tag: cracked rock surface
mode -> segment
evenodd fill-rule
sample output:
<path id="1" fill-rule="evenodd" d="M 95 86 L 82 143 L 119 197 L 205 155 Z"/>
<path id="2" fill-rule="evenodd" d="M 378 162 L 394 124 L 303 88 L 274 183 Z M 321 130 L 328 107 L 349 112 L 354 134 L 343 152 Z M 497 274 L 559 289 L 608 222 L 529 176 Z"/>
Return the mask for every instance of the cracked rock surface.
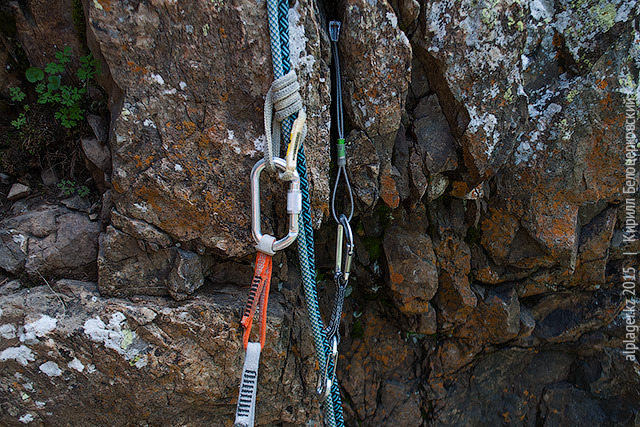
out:
<path id="1" fill-rule="evenodd" d="M 622 282 L 638 282 L 638 231 L 629 222 L 630 200 L 640 200 L 637 183 L 629 193 L 622 190 L 640 176 L 624 169 L 635 160 L 637 138 L 625 147 L 627 120 L 638 120 L 640 41 L 637 1 L 499 0 L 492 1 L 354 0 L 296 0 L 290 2 L 291 60 L 298 74 L 310 128 L 305 145 L 310 176 L 319 304 L 326 320 L 333 300 L 335 228 L 328 210 L 333 179 L 332 61 L 326 26 L 331 19 L 343 21 L 339 46 L 344 94 L 347 169 L 354 190 L 355 212 L 352 225 L 357 248 L 341 321 L 338 371 L 348 426 L 561 425 L 634 426 L 640 423 L 637 401 L 640 365 L 628 352 L 629 326 L 640 317 L 636 299 L 622 293 Z M 243 357 L 239 319 L 253 274 L 254 246 L 250 231 L 249 172 L 264 150 L 262 103 L 272 79 L 265 1 L 84 0 L 87 44 L 104 69 L 99 81 L 108 94 L 111 119 L 84 148 L 97 187 L 104 191 L 101 215 L 87 214 L 76 201 L 38 204 L 33 194 L 11 202 L 0 222 L 0 424 L 7 425 L 231 425 Z M 316 366 L 294 245 L 274 256 L 267 341 L 260 365 L 258 426 L 320 426 L 321 410 L 315 395 Z M 0 10 L 16 15 L 16 34 L 10 38 L 0 29 L 0 65 L 13 53 L 13 42 L 34 39 L 27 58 L 31 65 L 43 65 L 33 52 L 53 50 L 44 34 L 56 23 L 69 27 L 70 17 L 52 14 L 40 23 L 44 1 L 30 0 L 31 14 L 16 0 Z M 287 226 L 286 199 L 281 183 L 265 174 L 262 183 L 262 231 L 284 236 Z M 0 94 L 17 78 L 0 69 Z M 11 178 L 2 171 L 2 192 Z"/>

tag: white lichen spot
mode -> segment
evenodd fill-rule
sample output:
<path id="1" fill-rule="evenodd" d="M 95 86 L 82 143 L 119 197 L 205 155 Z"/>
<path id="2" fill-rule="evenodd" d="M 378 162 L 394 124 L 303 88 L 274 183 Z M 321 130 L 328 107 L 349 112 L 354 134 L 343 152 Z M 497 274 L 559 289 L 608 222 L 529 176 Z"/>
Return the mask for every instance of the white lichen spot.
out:
<path id="1" fill-rule="evenodd" d="M 497 118 L 493 114 L 485 112 L 481 115 L 478 114 L 475 108 L 471 107 L 468 109 L 470 116 L 469 131 L 473 133 L 477 131 L 481 128 L 484 132 L 487 146 L 485 152 L 488 158 L 491 156 L 500 138 L 500 134 L 496 128 L 497 126 Z"/>
<path id="2" fill-rule="evenodd" d="M 202 28 L 202 32 L 205 37 L 208 36 L 209 28 L 209 24 L 204 24 Z"/>
<path id="3" fill-rule="evenodd" d="M 126 316 L 120 312 L 112 313 L 108 326 L 97 316 L 91 319 L 87 319 L 84 324 L 84 332 L 95 342 L 103 343 L 105 347 L 114 350 L 123 356 L 125 360 L 129 361 L 132 366 L 139 360 L 146 359 L 146 355 L 140 353 L 147 348 L 147 344 L 138 338 L 136 332 L 126 328 Z"/>
<path id="4" fill-rule="evenodd" d="M 152 120 L 148 119 L 145 119 L 143 123 L 144 126 L 148 127 L 157 128 L 155 124 Z"/>
<path id="5" fill-rule="evenodd" d="M 17 329 L 15 325 L 10 324 L 7 324 L 0 326 L 0 336 L 5 339 L 11 339 L 16 338 L 17 334 Z"/>
<path id="6" fill-rule="evenodd" d="M 309 75 L 312 71 L 315 63 L 315 59 L 313 55 L 307 54 L 306 49 L 306 43 L 309 41 L 305 34 L 304 21 L 300 12 L 301 8 L 301 2 L 296 2 L 295 7 L 289 9 L 290 46 L 290 52 L 292 64 L 298 71 Z"/>
<path id="7" fill-rule="evenodd" d="M 93 0 L 94 7 L 99 10 L 104 10 L 103 6 L 100 4 L 98 0 Z"/>
<path id="8" fill-rule="evenodd" d="M 75 358 L 67 364 L 68 368 L 73 369 L 79 372 L 83 372 L 85 368 L 85 367 L 79 359 Z"/>
<path id="9" fill-rule="evenodd" d="M 264 152 L 265 145 L 266 143 L 264 135 L 261 135 L 253 141 L 254 146 L 256 151 L 263 152 Z"/>
<path id="10" fill-rule="evenodd" d="M 9 232 L 11 233 L 13 242 L 17 244 L 20 248 L 21 251 L 26 254 L 27 252 L 27 244 L 28 244 L 26 236 L 13 229 L 10 229 Z"/>
<path id="11" fill-rule="evenodd" d="M 545 0 L 534 0 L 530 2 L 531 16 L 536 20 L 540 21 L 544 21 L 553 17 L 554 8 L 553 7 L 553 3 Z"/>
<path id="12" fill-rule="evenodd" d="M 175 164 L 174 167 L 174 171 L 178 172 L 183 171 L 183 167 L 179 164 Z"/>
<path id="13" fill-rule="evenodd" d="M 134 366 L 139 369 L 144 367 L 147 366 L 148 362 L 147 358 L 145 357 L 141 358 L 137 358 L 139 359 L 135 361 Z"/>
<path id="14" fill-rule="evenodd" d="M 165 82 L 161 75 L 152 73 L 151 72 L 150 79 L 161 85 L 164 85 Z"/>
<path id="15" fill-rule="evenodd" d="M 179 86 L 182 91 L 183 91 L 187 88 L 187 84 L 183 81 L 180 81 Z"/>
<path id="16" fill-rule="evenodd" d="M 143 203 L 135 203 L 132 205 L 143 213 L 146 213 L 148 209 L 147 203 L 145 202 L 141 202 Z"/>
<path id="17" fill-rule="evenodd" d="M 241 154 L 242 150 L 241 146 L 235 138 L 235 134 L 233 130 L 229 129 L 227 129 L 227 136 L 226 140 L 231 146 L 234 151 L 234 153 L 238 155 Z"/>
<path id="18" fill-rule="evenodd" d="M 30 343 L 37 342 L 37 338 L 44 337 L 55 329 L 57 324 L 57 319 L 51 317 L 47 315 L 43 315 L 41 318 L 36 321 L 31 323 L 27 323 L 24 327 L 24 331 L 20 335 L 20 341 Z"/>
<path id="19" fill-rule="evenodd" d="M 370 128 L 375 122 L 375 118 L 373 117 L 369 117 L 367 121 L 364 123 L 365 127 L 366 128 Z"/>
<path id="20" fill-rule="evenodd" d="M 91 374 L 95 372 L 96 372 L 97 369 L 96 369 L 95 365 L 91 364 L 87 366 L 87 373 Z"/>
<path id="21" fill-rule="evenodd" d="M 129 119 L 129 115 L 130 117 L 132 113 L 131 112 L 128 108 L 124 107 L 123 107 L 121 111 L 121 117 L 124 121 L 128 121 Z"/>
<path id="22" fill-rule="evenodd" d="M 19 422 L 23 423 L 24 424 L 28 424 L 34 420 L 34 418 L 32 414 L 28 413 L 19 418 Z"/>
<path id="23" fill-rule="evenodd" d="M 54 377 L 61 376 L 62 372 L 58 365 L 54 362 L 53 361 L 49 361 L 39 366 L 40 371 L 44 373 L 50 377 Z"/>
<path id="24" fill-rule="evenodd" d="M 626 22 L 629 18 L 630 13 L 632 12 L 637 2 L 633 1 L 631 2 L 622 2 L 616 13 L 615 20 L 615 22 Z"/>
<path id="25" fill-rule="evenodd" d="M 194 30 L 194 26 L 192 25 L 187 24 L 186 26 L 185 24 L 185 30 L 187 33 L 188 34 L 193 34 Z"/>
<path id="26" fill-rule="evenodd" d="M 386 15 L 387 21 L 388 19 L 391 23 L 391 26 L 395 28 L 396 26 L 397 28 L 398 20 L 395 14 L 390 12 L 387 12 Z"/>

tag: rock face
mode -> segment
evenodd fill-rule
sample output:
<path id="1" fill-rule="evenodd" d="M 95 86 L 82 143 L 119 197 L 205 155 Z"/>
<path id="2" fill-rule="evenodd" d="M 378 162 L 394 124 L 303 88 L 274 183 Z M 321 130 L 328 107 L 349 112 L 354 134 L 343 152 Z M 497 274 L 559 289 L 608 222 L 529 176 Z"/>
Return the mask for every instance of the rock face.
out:
<path id="1" fill-rule="evenodd" d="M 185 304 L 170 306 L 163 299 L 145 298 L 134 302 L 102 298 L 94 284 L 67 280 L 56 283 L 57 297 L 45 286 L 15 292 L 2 298 L 0 360 L 5 367 L 0 377 L 0 386 L 3 395 L 2 420 L 3 425 L 19 425 L 18 420 L 28 420 L 38 423 L 64 419 L 67 423 L 90 426 L 132 423 L 202 425 L 218 419 L 219 425 L 231 425 L 235 404 L 230 395 L 236 393 L 242 366 L 242 341 L 238 329 L 227 320 L 239 313 L 238 299 L 241 295 L 235 290 L 221 290 L 207 297 L 194 299 Z M 280 396 L 280 404 L 260 405 L 257 422 L 264 425 L 284 421 L 299 425 L 318 415 L 313 404 L 302 404 L 298 399 L 302 391 L 297 362 L 289 351 L 292 331 L 291 315 L 277 298 L 271 300 L 268 326 L 270 339 L 262 354 L 271 361 L 267 368 L 260 370 L 260 396 Z M 92 406 L 92 411 L 77 411 Z M 312 347 L 302 346 L 303 353 Z"/>
<path id="2" fill-rule="evenodd" d="M 100 224 L 91 221 L 87 215 L 59 207 L 43 205 L 37 209 L 0 222 L 0 268 L 9 273 L 16 275 L 26 274 L 33 279 L 40 281 L 42 277 L 63 277 L 81 279 L 93 279 L 97 278 L 96 261 Z"/>
<path id="3" fill-rule="evenodd" d="M 348 168 L 356 206 L 352 225 L 358 247 L 342 318 L 338 368 L 347 425 L 373 426 L 518 425 L 638 425 L 637 300 L 620 287 L 637 286 L 639 245 L 636 225 L 638 199 L 637 144 L 639 42 L 636 0 L 608 2 L 493 1 L 421 2 L 413 0 L 324 2 L 300 0 L 290 2 L 291 57 L 299 76 L 309 120 L 306 146 L 312 191 L 320 307 L 328 315 L 336 229 L 329 221 L 329 189 L 336 171 L 331 164 L 331 57 L 325 24 L 331 19 L 343 20 L 339 47 L 343 82 Z M 253 272 L 248 174 L 263 149 L 262 102 L 272 79 L 265 2 L 88 0 L 83 3 L 87 24 L 87 43 L 103 65 L 102 83 L 110 96 L 111 119 L 107 133 L 96 118 L 88 119 L 96 137 L 82 143 L 94 180 L 103 182 L 102 224 L 68 207 L 29 205 L 33 197 L 12 201 L 0 213 L 0 346 L 2 395 L 0 424 L 40 423 L 56 425 L 62 418 L 73 424 L 231 424 L 242 361 L 238 319 Z M 258 425 L 310 425 L 320 419 L 313 350 L 300 287 L 295 248 L 275 255 L 267 345 L 261 359 Z M 263 180 L 262 228 L 279 235 L 287 226 L 281 184 Z M 53 287 L 20 289 L 20 280 L 36 282 L 42 275 Z M 91 420 L 80 419 L 77 408 L 93 407 Z M 21 24 L 15 28 L 22 40 L 30 34 Z M 25 13 L 18 2 L 11 2 L 12 13 Z M 96 285 L 66 281 L 58 278 L 89 280 Z"/>
<path id="4" fill-rule="evenodd" d="M 196 242 L 229 256 L 245 255 L 253 251 L 249 231 L 248 173 L 261 154 L 263 143 L 262 99 L 272 81 L 267 23 L 264 14 L 264 2 L 257 9 L 253 3 L 237 4 L 203 2 L 191 5 L 110 1 L 108 8 L 88 2 L 86 10 L 101 53 L 110 70 L 115 84 L 125 93 L 115 111 L 111 138 L 114 172 L 113 181 L 115 209 L 126 217 L 149 223 L 181 242 Z M 310 168 L 313 182 L 326 181 L 328 122 L 328 112 L 321 112 L 321 106 L 328 103 L 328 86 L 319 84 L 328 72 L 327 65 L 319 59 L 323 57 L 318 25 L 310 5 L 300 4 L 291 13 L 291 32 L 297 42 L 292 47 L 292 59 L 300 76 L 304 94 L 315 101 L 308 104 Z M 316 207 L 327 198 L 327 184 L 319 184 L 314 194 Z M 217 52 L 228 52 L 223 62 Z M 222 211 L 235 212 L 231 215 L 219 216 Z M 320 221 L 324 212 L 315 211 Z"/>

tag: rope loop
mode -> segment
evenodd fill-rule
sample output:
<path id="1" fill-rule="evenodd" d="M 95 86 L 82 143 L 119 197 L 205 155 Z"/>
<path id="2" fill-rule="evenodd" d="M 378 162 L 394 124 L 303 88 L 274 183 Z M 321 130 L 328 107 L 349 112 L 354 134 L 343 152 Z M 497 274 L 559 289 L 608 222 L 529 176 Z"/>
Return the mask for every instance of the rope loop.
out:
<path id="1" fill-rule="evenodd" d="M 281 77 L 274 80 L 265 98 L 264 119 L 266 146 L 264 155 L 268 171 L 276 172 L 276 167 L 273 157 L 280 157 L 281 124 L 285 119 L 297 113 L 304 112 L 302 98 L 300 94 L 300 86 L 296 72 L 293 70 Z M 281 174 L 280 178 L 284 180 L 291 180 L 291 171 L 296 169 L 297 152 L 306 134 L 306 124 L 303 119 L 301 126 L 294 126 L 290 140 L 294 143 L 293 147 L 289 146 L 287 158 L 287 169 L 289 173 Z"/>

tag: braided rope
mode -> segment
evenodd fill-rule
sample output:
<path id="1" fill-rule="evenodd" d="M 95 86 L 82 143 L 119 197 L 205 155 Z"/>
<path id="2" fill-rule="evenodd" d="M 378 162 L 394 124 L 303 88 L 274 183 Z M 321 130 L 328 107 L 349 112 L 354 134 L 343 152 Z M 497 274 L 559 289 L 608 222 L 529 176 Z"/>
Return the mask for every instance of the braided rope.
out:
<path id="1" fill-rule="evenodd" d="M 298 155 L 297 168 L 299 174 L 302 197 L 302 210 L 299 220 L 300 227 L 298 239 L 298 246 L 304 294 L 319 366 L 324 366 L 331 351 L 325 332 L 319 309 L 315 277 L 315 257 L 309 186 L 304 146 L 301 144 Z M 287 0 L 267 0 L 269 26 L 274 74 L 274 78 L 278 79 L 291 71 L 291 65 L 289 45 L 289 8 Z M 332 386 L 330 402 L 326 405 L 327 414 L 326 420 L 330 427 L 344 427 L 340 389 L 336 381 Z M 293 114 L 282 122 L 282 130 L 285 140 L 289 139 L 292 126 L 297 114 Z M 333 375 L 334 365 L 329 357 L 329 373 Z M 281 142 L 276 140 L 276 145 Z"/>

